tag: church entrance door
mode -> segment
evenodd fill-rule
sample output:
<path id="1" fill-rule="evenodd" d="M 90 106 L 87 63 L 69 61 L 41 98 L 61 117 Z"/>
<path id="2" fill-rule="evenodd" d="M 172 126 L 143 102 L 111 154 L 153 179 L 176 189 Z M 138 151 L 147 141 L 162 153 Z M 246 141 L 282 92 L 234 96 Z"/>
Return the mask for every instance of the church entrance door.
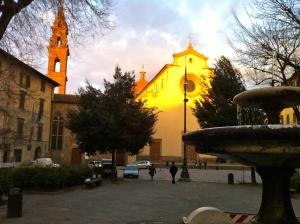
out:
<path id="1" fill-rule="evenodd" d="M 150 145 L 150 161 L 155 162 L 157 162 L 161 160 L 161 139 L 153 139 L 152 143 Z"/>
<path id="2" fill-rule="evenodd" d="M 38 146 L 35 150 L 34 155 L 34 160 L 39 159 L 37 158 L 41 158 L 41 148 L 39 147 Z"/>

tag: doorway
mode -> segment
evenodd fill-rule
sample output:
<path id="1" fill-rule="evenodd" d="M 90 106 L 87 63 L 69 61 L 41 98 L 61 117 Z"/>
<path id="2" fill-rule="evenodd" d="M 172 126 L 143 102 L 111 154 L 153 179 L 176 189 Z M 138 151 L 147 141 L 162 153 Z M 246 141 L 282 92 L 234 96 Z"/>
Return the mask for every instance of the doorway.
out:
<path id="1" fill-rule="evenodd" d="M 160 139 L 153 139 L 153 140 L 150 145 L 150 161 L 155 162 L 159 162 L 161 159 L 161 146 L 162 140 Z"/>
<path id="2" fill-rule="evenodd" d="M 38 146 L 35 150 L 34 155 L 34 160 L 39 159 L 37 158 L 41 158 L 41 148 L 39 147 Z"/>

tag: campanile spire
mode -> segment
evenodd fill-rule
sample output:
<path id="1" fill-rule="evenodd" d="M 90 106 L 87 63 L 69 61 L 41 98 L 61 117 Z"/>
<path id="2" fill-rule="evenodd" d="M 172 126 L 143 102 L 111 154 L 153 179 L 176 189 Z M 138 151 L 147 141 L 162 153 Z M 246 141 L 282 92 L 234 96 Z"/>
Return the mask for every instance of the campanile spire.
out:
<path id="1" fill-rule="evenodd" d="M 48 61 L 48 76 L 60 84 L 59 89 L 59 94 L 65 94 L 66 90 L 67 74 L 66 76 L 67 70 L 67 62 L 69 54 L 68 42 L 67 38 L 68 32 L 68 27 L 65 18 L 63 4 L 63 0 L 61 0 L 59 5 L 58 12 L 52 27 L 52 35 L 49 42 L 48 51 L 49 56 Z"/>

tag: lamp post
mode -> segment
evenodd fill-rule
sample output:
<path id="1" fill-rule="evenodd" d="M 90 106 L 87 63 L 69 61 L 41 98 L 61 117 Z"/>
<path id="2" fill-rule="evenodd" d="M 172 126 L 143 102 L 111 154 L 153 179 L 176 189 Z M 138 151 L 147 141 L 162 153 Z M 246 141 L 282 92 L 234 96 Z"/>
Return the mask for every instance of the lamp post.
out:
<path id="1" fill-rule="evenodd" d="M 190 182 L 191 180 L 189 175 L 187 163 L 187 159 L 186 150 L 187 150 L 186 143 L 183 143 L 183 154 L 182 169 L 181 176 L 179 180 L 179 181 L 186 182 Z M 183 132 L 186 133 L 186 108 L 188 100 L 187 97 L 186 92 L 187 94 L 187 87 L 188 83 L 187 76 L 186 59 L 186 55 L 185 57 L 185 65 L 184 82 L 184 128 Z"/>

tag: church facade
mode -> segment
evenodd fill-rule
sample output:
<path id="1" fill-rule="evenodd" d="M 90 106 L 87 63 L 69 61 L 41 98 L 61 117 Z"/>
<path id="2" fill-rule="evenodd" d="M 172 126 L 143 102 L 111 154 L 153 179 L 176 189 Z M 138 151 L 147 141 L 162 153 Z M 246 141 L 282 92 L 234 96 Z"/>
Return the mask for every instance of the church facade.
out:
<path id="1" fill-rule="evenodd" d="M 156 132 L 153 137 L 153 142 L 144 148 L 137 159 L 148 159 L 154 162 L 177 161 L 181 161 L 183 157 L 183 143 L 181 139 L 184 129 L 184 93 L 185 73 L 187 77 L 186 87 L 187 97 L 186 120 L 187 132 L 200 129 L 196 118 L 191 111 L 194 106 L 194 101 L 199 99 L 200 95 L 206 92 L 211 80 L 213 73 L 207 62 L 208 58 L 195 50 L 190 42 L 187 49 L 182 52 L 173 55 L 174 61 L 170 64 L 166 64 L 154 77 L 150 82 L 140 82 L 145 78 L 144 70 L 136 86 L 144 85 L 142 89 L 138 88 L 137 93 L 136 100 L 141 100 L 145 102 L 148 107 L 155 107 L 159 110 L 158 120 L 155 127 Z M 187 146 L 187 158 L 189 162 L 195 162 L 198 156 L 192 146 Z"/>

